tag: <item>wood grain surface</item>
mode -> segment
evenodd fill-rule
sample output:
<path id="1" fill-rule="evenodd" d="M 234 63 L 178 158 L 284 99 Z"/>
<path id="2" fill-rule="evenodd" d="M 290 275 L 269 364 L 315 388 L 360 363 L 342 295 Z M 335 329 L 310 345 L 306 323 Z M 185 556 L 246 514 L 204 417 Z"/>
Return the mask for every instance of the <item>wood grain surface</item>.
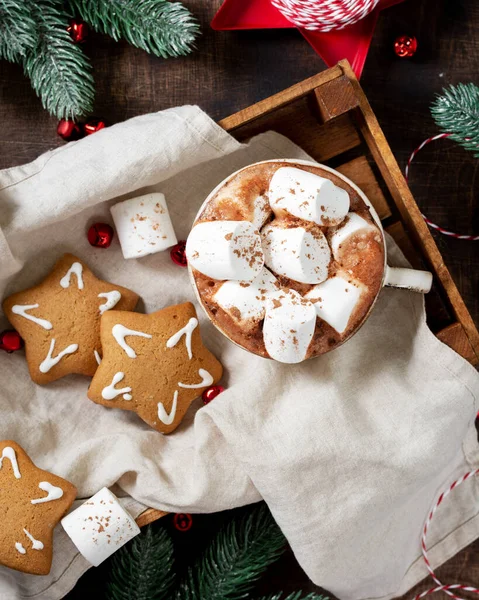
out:
<path id="1" fill-rule="evenodd" d="M 325 65 L 295 30 L 240 32 L 213 32 L 208 24 L 221 0 L 183 0 L 201 20 L 203 33 L 195 53 L 185 58 L 165 61 L 93 33 L 83 47 L 93 62 L 97 91 L 95 113 L 113 123 L 145 113 L 187 103 L 198 104 L 218 120 L 323 70 Z M 429 113 L 430 103 L 443 86 L 453 83 L 475 81 L 479 72 L 479 2 L 472 0 L 407 0 L 381 14 L 361 82 L 400 166 L 404 166 L 411 151 L 424 139 L 438 132 Z M 419 154 L 412 168 L 410 186 L 422 211 L 438 224 L 465 233 L 479 233 L 478 172 L 479 161 L 450 141 L 443 140 L 430 145 Z M 55 134 L 56 121 L 44 111 L 19 66 L 0 61 L 0 169 L 22 164 L 63 143 Z M 479 324 L 479 243 L 458 241 L 433 233 L 442 255 L 475 321 Z M 175 532 L 169 515 L 153 526 L 167 526 L 172 531 L 179 573 L 197 554 L 230 514 L 195 516 L 193 529 L 186 533 Z M 258 595 L 279 590 L 315 590 L 289 552 L 265 574 L 257 589 Z M 479 585 L 479 541 L 447 562 L 437 573 L 445 581 Z M 68 599 L 103 598 L 109 564 L 88 572 L 69 595 Z M 404 33 L 417 35 L 419 50 L 413 60 L 399 60 L 392 51 L 393 38 Z M 431 586 L 427 579 L 406 597 L 411 599 L 414 594 Z"/>

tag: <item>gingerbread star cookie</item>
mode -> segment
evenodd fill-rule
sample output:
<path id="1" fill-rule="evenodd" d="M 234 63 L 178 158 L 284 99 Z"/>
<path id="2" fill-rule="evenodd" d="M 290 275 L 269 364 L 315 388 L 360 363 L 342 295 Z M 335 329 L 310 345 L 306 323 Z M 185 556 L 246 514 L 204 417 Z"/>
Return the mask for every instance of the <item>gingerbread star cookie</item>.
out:
<path id="1" fill-rule="evenodd" d="M 26 356 L 32 380 L 39 384 L 45 384 L 71 373 L 75 373 L 93 376 L 100 361 L 101 354 L 100 331 L 100 318 L 102 314 L 111 309 L 130 311 L 135 308 L 139 296 L 131 290 L 97 279 L 84 262 L 70 254 L 65 254 L 55 265 L 50 275 L 36 286 L 8 297 L 3 303 L 3 309 L 7 317 L 25 341 Z"/>
<path id="2" fill-rule="evenodd" d="M 38 468 L 19 445 L 12 441 L 0 441 L 0 517 L 2 525 L 0 529 L 0 564 L 22 572 L 40 575 L 47 575 L 51 568 L 53 549 L 53 529 L 73 503 L 77 491 L 75 486 L 60 477 Z"/>
<path id="3" fill-rule="evenodd" d="M 88 397 L 95 402 L 104 406 L 119 408 L 136 412 L 150 426 L 163 433 L 169 433 L 177 428 L 191 403 L 209 386 L 219 381 L 222 374 L 222 367 L 218 360 L 204 347 L 200 335 L 196 311 L 191 303 L 178 304 L 148 315 L 143 314 L 112 311 L 105 313 L 101 320 L 101 340 L 103 351 L 103 359 L 90 385 Z"/>

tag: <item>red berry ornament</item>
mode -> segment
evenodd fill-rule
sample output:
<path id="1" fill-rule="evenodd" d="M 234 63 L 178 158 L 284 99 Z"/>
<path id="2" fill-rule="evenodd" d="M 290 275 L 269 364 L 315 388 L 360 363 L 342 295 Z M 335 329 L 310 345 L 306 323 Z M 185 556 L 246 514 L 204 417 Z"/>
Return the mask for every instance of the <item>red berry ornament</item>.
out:
<path id="1" fill-rule="evenodd" d="M 82 20 L 72 19 L 68 27 L 67 28 L 67 32 L 71 35 L 72 40 L 75 44 L 82 43 L 85 41 L 88 35 L 88 27 L 86 23 Z"/>
<path id="2" fill-rule="evenodd" d="M 83 125 L 83 131 L 85 135 L 90 135 L 106 127 L 106 122 L 95 117 L 90 117 Z"/>
<path id="3" fill-rule="evenodd" d="M 174 263 L 180 266 L 185 267 L 187 266 L 187 260 L 185 251 L 186 245 L 186 241 L 180 241 L 179 243 L 171 248 L 170 253 L 171 258 Z"/>
<path id="4" fill-rule="evenodd" d="M 401 58 L 406 58 L 413 57 L 416 52 L 418 46 L 417 39 L 411 36 L 403 35 L 395 39 L 394 46 L 394 50 L 397 56 Z"/>
<path id="5" fill-rule="evenodd" d="M 217 396 L 224 391 L 224 387 L 220 385 L 214 385 L 206 389 L 202 394 L 202 396 L 203 404 L 206 405 L 213 400 Z"/>
<path id="6" fill-rule="evenodd" d="M 108 248 L 112 241 L 114 235 L 114 231 L 110 224 L 103 223 L 94 223 L 89 229 L 87 234 L 88 240 L 91 245 L 95 247 L 102 248 Z"/>
<path id="7" fill-rule="evenodd" d="M 73 121 L 65 119 L 61 119 L 58 124 L 57 129 L 57 134 L 63 139 L 67 141 L 73 141 L 78 139 L 83 136 L 79 125 Z"/>
<path id="8" fill-rule="evenodd" d="M 17 331 L 13 330 L 6 330 L 0 333 L 0 348 L 8 353 L 11 353 L 20 350 L 24 344 L 23 340 L 20 336 Z"/>
<path id="9" fill-rule="evenodd" d="M 193 519 L 191 515 L 186 513 L 180 513 L 174 515 L 173 522 L 174 526 L 178 531 L 185 532 L 192 528 L 193 523 Z"/>

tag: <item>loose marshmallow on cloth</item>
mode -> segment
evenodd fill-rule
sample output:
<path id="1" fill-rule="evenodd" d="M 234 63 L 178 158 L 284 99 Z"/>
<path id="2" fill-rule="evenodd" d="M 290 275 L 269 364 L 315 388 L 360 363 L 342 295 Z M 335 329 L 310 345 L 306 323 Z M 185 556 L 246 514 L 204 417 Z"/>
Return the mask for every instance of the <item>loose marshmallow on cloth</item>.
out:
<path id="1" fill-rule="evenodd" d="M 125 544 L 140 533 L 140 529 L 133 518 L 120 504 L 117 498 L 108 488 L 104 487 L 92 497 L 62 519 L 61 523 L 65 531 L 86 560 L 93 566 L 98 566 Z"/>
<path id="2" fill-rule="evenodd" d="M 331 235 L 330 244 L 333 255 L 336 260 L 340 260 L 341 252 L 341 247 L 348 239 L 350 237 L 362 231 L 366 232 L 375 230 L 378 231 L 373 225 L 355 213 L 351 212 L 347 214 L 348 220 L 343 224 Z"/>
<path id="3" fill-rule="evenodd" d="M 331 252 L 324 234 L 319 230 L 313 234 L 302 227 L 283 228 L 276 225 L 274 221 L 264 227 L 261 233 L 263 246 L 265 264 L 274 272 L 301 283 L 320 283 L 328 277 L 328 269 L 331 259 Z"/>
<path id="4" fill-rule="evenodd" d="M 317 285 L 304 296 L 313 303 L 318 316 L 325 321 L 339 333 L 343 333 L 347 327 L 351 316 L 358 302 L 361 295 L 361 284 L 357 283 L 351 283 L 339 275 L 337 275 Z"/>
<path id="5" fill-rule="evenodd" d="M 345 217 L 349 210 L 350 204 L 349 194 L 330 180 L 304 170 L 293 167 L 282 167 L 275 172 L 271 180 L 269 188 L 269 200 L 273 210 L 277 215 L 286 212 L 301 219 L 327 226 L 338 225 Z"/>
<path id="6" fill-rule="evenodd" d="M 264 259 L 261 244 L 261 239 L 254 225 L 248 221 L 224 221 L 203 222 L 194 226 L 187 240 L 186 249 L 186 254 L 189 264 L 194 268 L 205 275 L 218 280 L 228 280 L 251 281 L 260 273 L 264 263 Z"/>
<path id="7" fill-rule="evenodd" d="M 164 194 L 160 193 L 152 193 L 120 202 L 110 208 L 122 250 L 125 259 L 138 258 L 164 250 L 176 244 L 177 240 L 171 221 Z"/>
<path id="8" fill-rule="evenodd" d="M 312 303 L 304 299 L 294 290 L 281 290 L 267 296 L 266 309 L 263 331 L 263 337 L 266 349 L 271 358 L 283 363 L 298 363 L 305 359 L 308 348 L 313 336 L 316 323 L 316 312 Z"/>
<path id="9" fill-rule="evenodd" d="M 213 513 L 265 499 L 306 575 L 342 600 L 385 600 L 402 595 L 428 574 L 420 550 L 421 529 L 438 492 L 464 473 L 479 467 L 479 450 L 474 423 L 479 406 L 479 377 L 475 369 L 433 335 L 426 325 L 423 296 L 407 291 L 384 288 L 366 324 L 345 344 L 326 355 L 289 366 L 247 353 L 218 332 L 198 306 L 202 338 L 226 368 L 225 392 L 205 407 L 198 400 L 173 436 L 161 436 L 126 411 L 109 410 L 87 400 L 88 378 L 70 376 L 44 387 L 31 383 L 23 353 L 0 353 L 0 439 L 17 439 L 41 466 L 75 483 L 83 500 L 116 481 L 121 504 L 136 518 L 148 505 L 168 512 Z M 203 200 L 223 178 L 253 162 L 274 158 L 309 159 L 302 149 L 273 131 L 253 138 L 246 146 L 237 142 L 197 107 L 182 107 L 134 118 L 44 154 L 31 164 L 0 171 L 0 297 L 28 288 L 47 274 L 61 252 L 72 251 L 86 261 L 99 276 L 134 290 L 143 296 L 139 310 L 148 313 L 195 298 L 186 269 L 177 268 L 167 252 L 125 262 L 116 243 L 104 252 L 90 246 L 84 232 L 88 223 L 109 220 L 109 205 L 146 191 L 162 191 L 168 199 L 171 218 L 179 238 L 185 240 Z M 48 576 L 34 577 L 0 567 L 0 598 L 4 600 L 58 600 L 66 595 L 89 566 L 60 526 L 56 528 L 52 570 Z M 479 479 L 473 476 L 443 502 L 430 531 L 428 552 L 434 569 L 479 536 Z M 388 260 L 392 266 L 408 266 L 394 242 L 388 237 Z M 0 329 L 8 328 L 7 319 L 1 318 Z"/>
<path id="10" fill-rule="evenodd" d="M 242 323 L 246 326 L 248 320 L 256 322 L 264 318 L 266 301 L 269 294 L 278 290 L 279 286 L 277 280 L 269 270 L 263 267 L 262 271 L 252 282 L 225 281 L 213 297 L 220 307 L 228 313 L 235 320 Z"/>

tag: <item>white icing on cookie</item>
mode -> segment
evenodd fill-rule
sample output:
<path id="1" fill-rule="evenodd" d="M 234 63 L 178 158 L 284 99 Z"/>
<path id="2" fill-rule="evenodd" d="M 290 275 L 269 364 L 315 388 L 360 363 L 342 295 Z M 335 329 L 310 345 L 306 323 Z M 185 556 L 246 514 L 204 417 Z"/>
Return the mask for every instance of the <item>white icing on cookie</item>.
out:
<path id="1" fill-rule="evenodd" d="M 97 364 L 100 365 L 101 363 L 101 358 L 97 350 L 95 350 L 93 351 Z"/>
<path id="2" fill-rule="evenodd" d="M 171 425 L 174 421 L 176 414 L 178 395 L 178 391 L 175 391 L 172 405 L 169 415 L 166 411 L 162 403 L 160 401 L 158 404 L 158 418 L 166 425 Z"/>
<path id="3" fill-rule="evenodd" d="M 71 354 L 77 351 L 79 347 L 78 344 L 72 344 L 63 350 L 55 357 L 52 356 L 55 345 L 55 337 L 51 341 L 51 342 L 47 357 L 43 360 L 39 367 L 40 372 L 45 373 L 49 372 L 50 369 L 60 362 L 61 359 L 66 355 Z"/>
<path id="4" fill-rule="evenodd" d="M 204 369 L 199 369 L 198 373 L 202 379 L 201 383 L 195 384 L 190 384 L 178 383 L 178 386 L 182 388 L 197 389 L 208 386 L 212 384 L 214 380 L 210 373 Z"/>
<path id="5" fill-rule="evenodd" d="M 38 303 L 37 304 L 25 305 L 14 305 L 11 310 L 14 314 L 19 315 L 33 322 L 47 330 L 51 330 L 53 327 L 52 323 L 47 320 L 30 315 L 26 311 L 40 307 Z"/>
<path id="6" fill-rule="evenodd" d="M 26 550 L 21 543 L 17 542 L 16 541 L 15 546 L 16 550 L 21 554 L 26 554 Z"/>
<path id="7" fill-rule="evenodd" d="M 37 550 L 42 550 L 44 549 L 44 545 L 41 541 L 37 540 L 24 528 L 23 530 L 25 534 L 30 540 L 32 543 L 32 549 Z"/>
<path id="8" fill-rule="evenodd" d="M 21 474 L 19 468 L 15 450 L 12 447 L 8 446 L 3 449 L 2 454 L 0 458 L 0 470 L 3 466 L 3 459 L 7 457 L 10 461 L 13 471 L 14 475 L 16 479 L 21 479 Z"/>
<path id="9" fill-rule="evenodd" d="M 53 485 L 45 481 L 43 481 L 38 484 L 39 488 L 44 491 L 47 492 L 47 496 L 40 498 L 31 500 L 32 504 L 46 503 L 47 502 L 59 499 L 63 496 L 63 490 L 59 487 Z"/>
<path id="10" fill-rule="evenodd" d="M 121 293 L 115 290 L 111 291 L 98 294 L 98 298 L 106 298 L 106 302 L 98 307 L 101 315 L 108 310 L 112 309 L 119 302 L 121 298 Z"/>
<path id="11" fill-rule="evenodd" d="M 79 290 L 83 290 L 84 286 L 82 275 L 83 269 L 82 265 L 78 262 L 74 262 L 63 278 L 60 281 L 60 285 L 65 289 L 69 287 L 70 283 L 71 275 L 75 273 L 77 280 L 77 285 Z"/>
<path id="12" fill-rule="evenodd" d="M 192 334 L 194 330 L 198 325 L 198 320 L 195 318 L 190 318 L 189 322 L 181 329 L 168 339 L 166 344 L 167 348 L 171 348 L 175 346 L 179 341 L 184 334 L 185 336 L 185 342 L 188 354 L 190 361 L 192 358 L 192 350 L 191 346 L 192 338 Z"/>
<path id="13" fill-rule="evenodd" d="M 133 359 L 137 357 L 136 353 L 125 341 L 125 337 L 130 336 L 138 336 L 148 338 L 152 338 L 152 335 L 148 334 L 138 331 L 130 329 L 120 324 L 115 324 L 112 329 L 112 334 L 116 341 L 125 352 L 126 352 L 127 356 Z"/>
<path id="14" fill-rule="evenodd" d="M 117 372 L 114 376 L 111 384 L 102 390 L 102 397 L 106 400 L 112 400 L 121 394 L 124 394 L 123 397 L 126 400 L 131 400 L 132 396 L 128 393 L 132 391 L 131 387 L 127 387 L 120 389 L 116 389 L 115 385 L 121 381 L 122 381 L 125 375 L 123 372 Z"/>

